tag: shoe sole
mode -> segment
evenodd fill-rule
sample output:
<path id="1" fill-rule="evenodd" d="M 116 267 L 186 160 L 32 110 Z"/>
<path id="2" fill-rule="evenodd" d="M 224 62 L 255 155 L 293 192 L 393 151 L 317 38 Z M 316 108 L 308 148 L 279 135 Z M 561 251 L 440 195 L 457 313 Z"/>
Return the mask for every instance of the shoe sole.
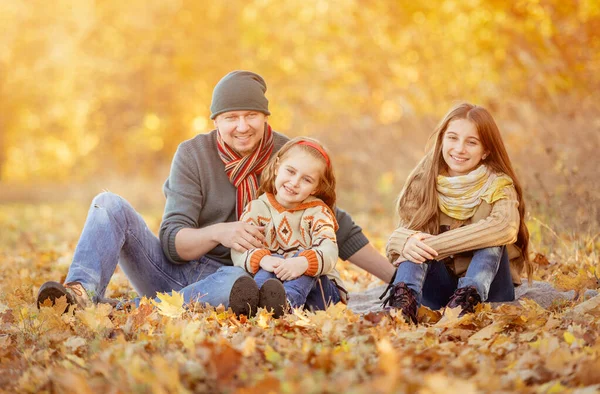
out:
<path id="1" fill-rule="evenodd" d="M 63 285 L 57 282 L 50 281 L 45 283 L 40 287 L 37 298 L 37 304 L 38 310 L 41 306 L 45 300 L 50 299 L 53 306 L 57 299 L 61 297 L 66 296 L 66 300 L 69 305 L 74 305 L 75 303 L 71 296 L 67 291 Z"/>
<path id="2" fill-rule="evenodd" d="M 283 316 L 285 309 L 286 301 L 287 303 L 285 289 L 282 283 L 278 279 L 272 278 L 264 282 L 259 291 L 259 298 L 258 307 L 264 308 L 268 311 L 273 311 L 273 317 L 276 318 Z"/>
<path id="3" fill-rule="evenodd" d="M 240 315 L 243 314 L 249 317 L 256 313 L 258 301 L 259 301 L 259 292 L 258 287 L 254 279 L 249 276 L 244 276 L 237 279 L 234 283 L 231 290 L 229 300 L 229 306 L 236 315 Z"/>

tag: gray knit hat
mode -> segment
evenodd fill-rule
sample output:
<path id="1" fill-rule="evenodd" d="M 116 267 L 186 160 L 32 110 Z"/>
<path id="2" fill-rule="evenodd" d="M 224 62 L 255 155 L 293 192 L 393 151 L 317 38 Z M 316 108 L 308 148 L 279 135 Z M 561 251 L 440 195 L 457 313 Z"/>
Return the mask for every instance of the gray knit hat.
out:
<path id="1" fill-rule="evenodd" d="M 267 88 L 264 79 L 259 75 L 255 73 L 247 71 L 233 71 L 222 78 L 215 87 L 213 93 L 211 107 L 211 119 L 222 113 L 230 111 L 253 110 L 261 112 L 267 115 L 271 115 L 268 109 L 268 101 L 265 94 Z"/>

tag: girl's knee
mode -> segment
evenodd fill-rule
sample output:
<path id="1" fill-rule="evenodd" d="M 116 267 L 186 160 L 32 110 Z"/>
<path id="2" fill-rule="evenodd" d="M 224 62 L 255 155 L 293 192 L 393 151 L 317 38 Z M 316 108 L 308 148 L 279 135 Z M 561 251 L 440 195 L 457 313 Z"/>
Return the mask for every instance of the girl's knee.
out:
<path id="1" fill-rule="evenodd" d="M 504 251 L 505 246 L 497 246 L 495 247 L 490 247 L 477 250 L 476 250 L 472 253 L 475 255 L 484 255 L 496 257 L 500 258 L 502 255 Z"/>

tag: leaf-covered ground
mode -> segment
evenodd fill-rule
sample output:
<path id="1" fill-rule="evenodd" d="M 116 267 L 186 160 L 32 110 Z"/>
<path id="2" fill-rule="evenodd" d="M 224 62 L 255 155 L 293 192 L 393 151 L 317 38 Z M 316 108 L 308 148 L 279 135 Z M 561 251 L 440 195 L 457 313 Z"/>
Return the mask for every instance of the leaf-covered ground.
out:
<path id="1" fill-rule="evenodd" d="M 37 289 L 46 280 L 64 280 L 85 217 L 86 207 L 78 204 L 32 205 L 0 205 L 0 390 L 10 392 L 146 393 L 215 392 L 304 392 L 364 393 L 411 392 L 427 393 L 450 392 L 473 393 L 480 392 L 591 393 L 600 391 L 600 306 L 597 299 L 583 300 L 584 290 L 598 288 L 596 272 L 600 270 L 598 237 L 583 235 L 567 237 L 549 233 L 536 246 L 538 268 L 535 279 L 549 281 L 559 288 L 577 290 L 576 301 L 558 303 L 545 310 L 533 301 L 497 307 L 482 304 L 475 313 L 459 319 L 454 311 L 450 311 L 440 320 L 437 314 L 421 309 L 422 322 L 419 326 L 408 325 L 398 316 L 377 314 L 357 315 L 340 304 L 315 314 L 298 310 L 277 321 L 264 311 L 252 318 L 238 317 L 223 308 L 212 309 L 199 305 L 183 309 L 176 297 L 168 301 L 169 309 L 162 310 L 147 302 L 132 311 L 116 311 L 106 304 L 62 314 L 65 304 L 37 309 L 34 302 Z M 356 268 L 340 263 L 346 281 L 354 292 L 382 283 Z M 110 297 L 131 297 L 131 289 L 123 274 L 118 270 L 107 292 Z M 373 228 L 370 234 L 379 247 L 385 239 L 384 231 Z M 159 214 L 144 215 L 153 229 L 158 225 Z"/>

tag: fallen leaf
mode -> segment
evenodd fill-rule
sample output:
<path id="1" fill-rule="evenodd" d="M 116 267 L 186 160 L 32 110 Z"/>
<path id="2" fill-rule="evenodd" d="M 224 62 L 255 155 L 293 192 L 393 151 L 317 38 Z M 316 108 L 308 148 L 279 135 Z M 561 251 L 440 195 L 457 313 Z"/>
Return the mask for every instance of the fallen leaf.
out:
<path id="1" fill-rule="evenodd" d="M 281 363 L 282 359 L 283 360 L 282 356 L 269 345 L 267 344 L 264 352 L 266 360 L 268 361 L 275 366 L 276 366 Z"/>
<path id="2" fill-rule="evenodd" d="M 550 263 L 548 259 L 544 255 L 540 253 L 536 253 L 534 258 L 533 261 L 536 264 L 540 266 L 546 266 L 550 265 Z"/>
<path id="3" fill-rule="evenodd" d="M 72 336 L 74 337 L 69 337 L 64 343 L 65 347 L 71 351 L 71 352 L 75 352 L 81 347 L 85 346 L 87 342 L 84 338 L 76 336 Z"/>
<path id="4" fill-rule="evenodd" d="M 417 319 L 419 323 L 435 324 L 435 323 L 439 322 L 442 317 L 442 313 L 439 311 L 434 311 L 427 307 L 423 305 L 418 309 L 417 315 Z"/>
<path id="5" fill-rule="evenodd" d="M 445 308 L 442 318 L 435 324 L 435 327 L 444 327 L 448 328 L 453 327 L 461 323 L 461 318 L 459 318 L 459 315 L 462 310 L 461 306 L 454 308 Z"/>
<path id="6" fill-rule="evenodd" d="M 151 300 L 152 304 L 156 307 L 158 311 L 161 315 L 173 318 L 177 318 L 181 316 L 185 311 L 183 306 L 184 302 L 184 299 L 182 294 L 172 290 L 171 294 L 165 293 L 157 293 L 156 297 L 161 301 Z"/>
<path id="7" fill-rule="evenodd" d="M 76 316 L 90 329 L 95 332 L 101 332 L 114 327 L 111 321 L 108 317 L 112 310 L 111 306 L 107 304 L 96 304 L 90 306 L 83 310 L 76 310 Z"/>
<path id="8" fill-rule="evenodd" d="M 470 337 L 468 341 L 469 344 L 481 344 L 485 340 L 492 338 L 495 334 L 501 332 L 505 326 L 505 322 L 496 322 L 491 324 L 480 330 Z"/>
<path id="9" fill-rule="evenodd" d="M 578 315 L 576 314 L 582 315 L 586 314 L 590 314 L 597 317 L 600 316 L 600 295 L 596 295 L 588 300 L 574 307 L 569 314 Z"/>
<path id="10" fill-rule="evenodd" d="M 567 344 L 571 345 L 576 339 L 576 338 L 571 332 L 565 331 L 563 334 L 563 336 Z"/>
<path id="11" fill-rule="evenodd" d="M 257 325 L 263 329 L 267 329 L 272 318 L 272 312 L 269 312 L 265 310 L 267 309 L 262 309 L 259 313 L 258 317 L 256 319 Z"/>

